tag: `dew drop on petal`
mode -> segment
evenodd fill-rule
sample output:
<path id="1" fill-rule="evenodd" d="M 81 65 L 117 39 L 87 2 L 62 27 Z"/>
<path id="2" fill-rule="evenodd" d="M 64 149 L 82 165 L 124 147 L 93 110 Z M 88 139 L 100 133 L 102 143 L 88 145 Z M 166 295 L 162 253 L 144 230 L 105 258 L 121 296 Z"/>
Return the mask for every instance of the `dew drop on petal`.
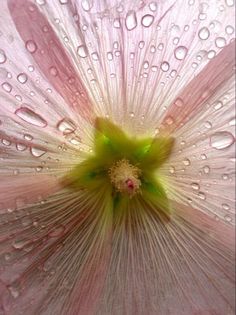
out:
<path id="1" fill-rule="evenodd" d="M 26 107 L 21 107 L 15 111 L 15 114 L 23 120 L 33 125 L 40 127 L 45 127 L 47 126 L 47 122 L 38 114 L 37 114 L 33 111 L 30 109 Z"/>
<path id="2" fill-rule="evenodd" d="M 85 45 L 82 45 L 78 46 L 77 50 L 77 54 L 82 58 L 83 58 L 87 57 L 88 53 L 87 49 Z"/>
<path id="3" fill-rule="evenodd" d="M 60 4 L 62 4 L 63 5 L 68 3 L 68 0 L 59 0 Z"/>
<path id="4" fill-rule="evenodd" d="M 229 122 L 230 127 L 231 126 L 235 126 L 236 124 L 236 119 L 234 116 Z"/>
<path id="5" fill-rule="evenodd" d="M 227 214 L 227 215 L 224 216 L 225 221 L 227 222 L 231 222 L 232 220 L 231 216 Z"/>
<path id="6" fill-rule="evenodd" d="M 233 7 L 234 5 L 234 0 L 225 0 L 226 5 L 230 7 Z"/>
<path id="7" fill-rule="evenodd" d="M 37 49 L 37 47 L 36 43 L 32 40 L 28 40 L 27 42 L 26 40 L 25 46 L 27 50 L 31 53 L 35 53 Z"/>
<path id="8" fill-rule="evenodd" d="M 153 12 L 157 11 L 157 3 L 155 2 L 151 2 L 149 5 L 150 10 Z"/>
<path id="9" fill-rule="evenodd" d="M 234 139 L 233 135 L 230 132 L 224 131 L 220 132 L 217 132 L 210 137 L 210 145 L 214 148 L 218 150 L 224 149 L 229 147 L 234 143 Z"/>
<path id="10" fill-rule="evenodd" d="M 184 101 L 180 98 L 177 98 L 174 103 L 177 107 L 182 107 L 184 105 Z"/>
<path id="11" fill-rule="evenodd" d="M 210 170 L 210 167 L 209 166 L 205 166 L 204 165 L 203 170 L 205 174 L 209 174 Z"/>
<path id="12" fill-rule="evenodd" d="M 183 164 L 186 166 L 189 166 L 191 164 L 190 160 L 186 158 L 186 159 L 183 160 Z"/>
<path id="13" fill-rule="evenodd" d="M 3 90 L 9 93 L 12 91 L 12 87 L 11 84 L 7 83 L 9 82 L 6 82 L 2 83 L 2 86 Z"/>
<path id="14" fill-rule="evenodd" d="M 167 72 L 168 71 L 170 67 L 168 62 L 164 61 L 161 65 L 161 69 L 163 72 Z"/>
<path id="15" fill-rule="evenodd" d="M 39 157 L 43 156 L 46 152 L 46 151 L 35 147 L 31 147 L 30 150 L 31 154 L 35 157 Z"/>
<path id="16" fill-rule="evenodd" d="M 226 45 L 226 41 L 224 37 L 219 37 L 215 39 L 215 41 L 216 47 L 221 48 L 222 48 Z"/>
<path id="17" fill-rule="evenodd" d="M 137 19 L 135 11 L 132 10 L 128 12 L 126 16 L 125 23 L 127 30 L 129 30 L 129 31 L 134 29 L 135 27 L 136 29 L 137 23 Z"/>
<path id="18" fill-rule="evenodd" d="M 84 11 L 90 11 L 90 10 L 92 7 L 92 3 L 89 2 L 91 1 L 86 0 L 82 0 L 81 4 Z"/>
<path id="19" fill-rule="evenodd" d="M 16 149 L 19 151 L 25 151 L 27 148 L 27 146 L 23 144 L 19 143 L 16 144 Z"/>
<path id="20" fill-rule="evenodd" d="M 222 207 L 224 210 L 230 210 L 230 206 L 228 204 L 224 203 L 223 202 Z"/>
<path id="21" fill-rule="evenodd" d="M 56 76 L 58 75 L 58 72 L 56 68 L 52 66 L 52 68 L 51 66 L 49 70 L 51 75 L 55 77 Z"/>
<path id="22" fill-rule="evenodd" d="M 174 52 L 175 58 L 179 60 L 183 60 L 186 57 L 188 50 L 185 46 L 180 46 L 176 48 Z"/>
<path id="23" fill-rule="evenodd" d="M 198 195 L 199 198 L 203 200 L 207 199 L 206 198 L 206 197 L 205 193 L 201 192 L 199 192 Z"/>
<path id="24" fill-rule="evenodd" d="M 225 29 L 226 34 L 231 35 L 234 33 L 234 27 L 230 25 L 227 25 Z"/>
<path id="25" fill-rule="evenodd" d="M 201 189 L 200 188 L 200 185 L 197 183 L 191 183 L 191 185 L 192 189 L 197 190 Z"/>
<path id="26" fill-rule="evenodd" d="M 8 289 L 13 298 L 18 298 L 20 294 L 19 290 L 16 288 L 12 286 L 8 286 Z"/>
<path id="27" fill-rule="evenodd" d="M 145 27 L 150 27 L 152 24 L 154 20 L 154 16 L 149 14 L 148 14 L 144 16 L 143 16 L 141 20 L 141 24 Z"/>
<path id="28" fill-rule="evenodd" d="M 214 105 L 214 109 L 217 110 L 221 109 L 223 107 L 223 103 L 220 101 L 219 101 Z"/>
<path id="29" fill-rule="evenodd" d="M 1 49 L 0 50 L 0 64 L 2 64 L 6 62 L 7 58 L 4 51 Z"/>
<path id="30" fill-rule="evenodd" d="M 21 73 L 17 76 L 17 80 L 22 84 L 26 83 L 28 79 L 27 75 L 25 73 Z"/>
<path id="31" fill-rule="evenodd" d="M 91 55 L 92 59 L 96 61 L 99 60 L 99 57 L 97 52 L 93 52 Z"/>
<path id="32" fill-rule="evenodd" d="M 209 29 L 206 27 L 204 27 L 200 29 L 198 33 L 199 38 L 203 40 L 207 40 L 209 38 L 210 34 Z"/>
<path id="33" fill-rule="evenodd" d="M 29 242 L 25 240 L 17 240 L 13 242 L 12 246 L 16 249 L 21 249 Z"/>
<path id="34" fill-rule="evenodd" d="M 65 119 L 67 118 L 60 120 L 57 125 L 58 130 L 62 132 L 64 134 L 68 134 L 74 132 L 76 128 L 76 125 L 69 119 Z"/>

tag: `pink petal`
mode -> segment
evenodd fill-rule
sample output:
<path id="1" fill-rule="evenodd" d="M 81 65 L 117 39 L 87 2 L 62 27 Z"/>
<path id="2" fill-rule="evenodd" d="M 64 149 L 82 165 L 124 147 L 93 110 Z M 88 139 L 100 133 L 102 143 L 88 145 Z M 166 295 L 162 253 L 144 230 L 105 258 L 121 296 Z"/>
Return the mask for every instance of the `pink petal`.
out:
<path id="1" fill-rule="evenodd" d="M 82 116 L 91 119 L 91 104 L 85 89 L 66 52 L 64 47 L 49 23 L 45 17 L 33 3 L 29 0 L 25 0 L 23 4 L 21 1 L 9 0 L 8 5 L 11 15 L 17 29 L 25 44 L 26 49 L 32 54 L 32 57 L 44 75 L 58 92 L 68 103 L 72 108 Z"/>
<path id="2" fill-rule="evenodd" d="M 232 77 L 234 73 L 235 55 L 235 41 L 232 41 L 229 45 L 224 48 L 217 56 L 208 63 L 205 67 L 183 90 L 178 96 L 178 97 L 174 102 L 169 108 L 163 120 L 164 123 L 167 122 L 167 128 L 172 132 L 179 128 L 205 107 L 206 107 L 208 100 Z M 171 124 L 168 124 L 168 118 L 172 120 Z"/>

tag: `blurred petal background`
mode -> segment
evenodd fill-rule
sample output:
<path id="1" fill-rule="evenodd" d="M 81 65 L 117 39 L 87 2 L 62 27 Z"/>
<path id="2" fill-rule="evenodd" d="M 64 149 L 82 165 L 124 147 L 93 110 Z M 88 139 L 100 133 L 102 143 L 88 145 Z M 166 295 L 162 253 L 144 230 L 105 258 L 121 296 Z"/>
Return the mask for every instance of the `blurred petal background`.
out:
<path id="1" fill-rule="evenodd" d="M 234 314 L 234 280 L 235 131 L 234 38 L 234 0 L 201 1 L 197 0 L 124 1 L 112 0 L 3 0 L 0 4 L 0 245 L 0 315 L 7 315 L 82 315 L 228 315 Z M 163 133 L 176 137 L 174 149 L 168 161 L 164 163 L 159 172 L 174 212 L 169 224 L 162 224 L 153 208 L 143 202 L 134 203 L 115 218 L 108 209 L 112 207 L 103 189 L 92 194 L 87 190 L 73 191 L 61 187 L 60 179 L 84 159 L 85 155 L 93 150 L 94 120 L 98 115 L 108 118 L 130 133 L 139 136 L 156 136 Z"/>

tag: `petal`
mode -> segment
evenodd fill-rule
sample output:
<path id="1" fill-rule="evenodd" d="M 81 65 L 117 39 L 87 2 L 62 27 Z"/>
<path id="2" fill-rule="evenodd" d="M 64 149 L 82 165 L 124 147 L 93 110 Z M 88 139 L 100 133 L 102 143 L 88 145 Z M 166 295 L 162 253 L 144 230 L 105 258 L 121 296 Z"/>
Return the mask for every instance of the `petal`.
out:
<path id="1" fill-rule="evenodd" d="M 213 59 L 208 63 L 205 67 L 183 90 L 178 96 L 178 98 L 169 108 L 164 118 L 164 122 L 168 121 L 168 117 L 171 117 L 173 121 L 168 128 L 172 133 L 175 129 L 179 128 L 188 121 L 201 110 L 217 91 L 234 75 L 235 53 L 235 40 L 227 46 Z M 181 106 L 177 105 L 181 104 Z"/>
<path id="2" fill-rule="evenodd" d="M 58 38 L 50 24 L 45 17 L 33 3 L 28 0 L 23 3 L 21 1 L 9 0 L 8 3 L 8 7 L 16 27 L 26 47 L 31 54 L 32 52 L 32 57 L 39 68 L 55 89 L 67 102 L 72 108 L 82 116 L 87 118 L 91 117 L 91 104 L 89 101 L 87 93 L 62 44 Z"/>

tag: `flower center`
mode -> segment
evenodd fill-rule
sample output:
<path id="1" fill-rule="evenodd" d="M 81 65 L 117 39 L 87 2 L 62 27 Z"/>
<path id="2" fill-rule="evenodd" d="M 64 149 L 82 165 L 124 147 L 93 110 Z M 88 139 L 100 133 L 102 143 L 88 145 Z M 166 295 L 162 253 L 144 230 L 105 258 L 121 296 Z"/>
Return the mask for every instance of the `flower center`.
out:
<path id="1" fill-rule="evenodd" d="M 130 162 L 126 159 L 121 159 L 115 163 L 111 166 L 108 172 L 110 179 L 110 180 L 114 187 L 117 191 L 123 193 L 127 193 L 131 197 L 140 192 L 141 180 L 139 179 L 141 174 L 141 170 L 137 167 L 129 163 Z"/>

